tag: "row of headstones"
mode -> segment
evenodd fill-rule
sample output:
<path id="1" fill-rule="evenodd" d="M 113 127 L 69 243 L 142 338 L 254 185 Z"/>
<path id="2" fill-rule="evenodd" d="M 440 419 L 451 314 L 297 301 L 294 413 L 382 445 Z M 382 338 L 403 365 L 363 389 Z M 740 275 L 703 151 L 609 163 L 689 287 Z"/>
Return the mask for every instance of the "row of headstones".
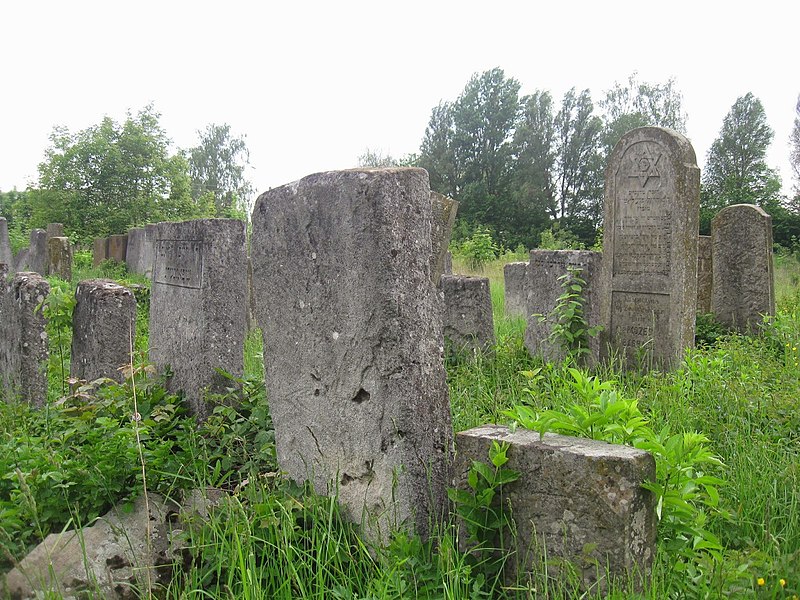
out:
<path id="1" fill-rule="evenodd" d="M 446 489 L 455 480 L 465 487 L 472 461 L 485 461 L 492 439 L 511 443 L 511 467 L 523 472 L 521 479 L 507 487 L 518 522 L 519 557 L 532 557 L 533 548 L 544 547 L 549 555 L 578 561 L 584 548 L 613 574 L 649 569 L 655 542 L 654 506 L 640 484 L 654 476 L 654 461 L 646 452 L 590 441 L 517 432 L 494 426 L 460 433 L 454 438 L 443 361 L 443 300 L 450 284 L 442 272 L 452 213 L 430 192 L 427 173 L 419 168 L 322 173 L 262 194 L 254 208 L 251 259 L 255 315 L 263 332 L 265 376 L 280 468 L 297 481 L 310 480 L 320 494 L 336 492 L 344 512 L 374 540 L 384 542 L 395 527 L 407 527 L 424 536 L 448 508 Z M 183 391 L 193 412 L 201 418 L 210 410 L 204 393 L 223 390 L 228 382 L 215 368 L 241 376 L 248 292 L 245 230 L 242 221 L 209 220 L 158 224 L 155 229 L 150 314 L 150 361 L 160 368 L 169 364 L 173 373 L 170 388 Z M 93 323 L 93 341 L 113 344 L 120 353 L 105 370 L 126 363 L 135 311 L 131 293 L 101 282 L 80 283 L 74 335 L 81 338 L 77 315 L 85 313 Z M 17 306 L 20 273 L 7 288 L 2 309 Z M 74 348 L 74 373 L 85 367 Z M 588 584 L 598 576 L 591 568 L 584 573 Z M 109 347 L 89 353 L 112 355 Z M 46 342 L 41 320 L 37 335 Z M 35 288 L 40 298 L 46 294 L 44 286 Z M 100 374 L 84 369 L 86 379 Z M 24 307 L 33 316 L 32 301 Z M 25 341 L 12 347 L 21 352 Z M 609 482 L 607 472 L 619 474 Z"/>
<path id="2" fill-rule="evenodd" d="M 10 274 L 21 272 L 33 272 L 43 275 L 54 275 L 66 280 L 71 279 L 71 271 L 73 252 L 72 246 L 68 238 L 64 237 L 63 225 L 59 223 L 52 223 L 48 225 L 46 230 L 40 229 L 30 230 L 29 245 L 18 252 L 15 257 L 12 253 L 8 233 L 7 222 L 5 218 L 0 217 L 0 264 L 6 265 L 6 271 Z"/>
<path id="3" fill-rule="evenodd" d="M 712 221 L 711 236 L 699 236 L 698 243 L 696 314 L 713 313 L 719 322 L 742 333 L 754 333 L 765 316 L 775 315 L 775 300 L 772 249 L 771 217 L 757 206 L 742 204 L 726 207 Z M 552 312 L 563 291 L 560 278 L 566 275 L 569 268 L 580 269 L 580 276 L 585 282 L 583 289 L 586 319 L 590 327 L 601 325 L 600 302 L 602 253 L 597 252 L 532 250 L 529 262 L 510 263 L 504 266 L 505 294 L 505 309 L 507 314 L 525 317 L 528 321 L 524 343 L 531 353 L 553 360 L 561 358 L 564 352 L 548 338 L 557 316 Z M 649 322 L 639 320 L 624 326 L 642 328 L 646 336 L 652 336 L 652 345 L 659 345 L 662 340 Z M 590 343 L 592 355 L 596 361 L 602 349 L 596 337 Z M 637 314 L 634 310 L 630 318 L 634 320 Z"/>

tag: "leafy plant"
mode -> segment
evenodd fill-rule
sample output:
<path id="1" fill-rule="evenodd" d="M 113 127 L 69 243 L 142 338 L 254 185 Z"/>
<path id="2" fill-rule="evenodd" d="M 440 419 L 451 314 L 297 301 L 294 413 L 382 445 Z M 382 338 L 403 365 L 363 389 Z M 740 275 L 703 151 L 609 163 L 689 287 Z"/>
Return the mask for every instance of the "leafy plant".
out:
<path id="1" fill-rule="evenodd" d="M 461 246 L 460 253 L 466 257 L 471 268 L 477 270 L 481 270 L 485 264 L 496 258 L 498 250 L 488 229 L 479 227 L 475 231 Z"/>
<path id="2" fill-rule="evenodd" d="M 67 370 L 66 363 L 69 359 L 68 350 L 72 333 L 72 314 L 76 301 L 73 290 L 68 283 L 52 278 L 50 282 L 50 292 L 39 307 L 46 320 L 46 329 L 49 338 L 54 345 L 59 359 L 56 367 L 62 386 L 62 394 L 66 394 L 66 382 Z"/>

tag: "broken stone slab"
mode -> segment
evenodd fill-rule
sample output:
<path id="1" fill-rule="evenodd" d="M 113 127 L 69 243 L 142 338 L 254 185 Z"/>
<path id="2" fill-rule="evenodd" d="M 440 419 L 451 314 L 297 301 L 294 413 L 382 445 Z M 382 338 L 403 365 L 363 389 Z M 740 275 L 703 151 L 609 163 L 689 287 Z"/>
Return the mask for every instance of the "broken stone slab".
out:
<path id="1" fill-rule="evenodd" d="M 642 483 L 655 480 L 655 460 L 649 453 L 627 446 L 549 433 L 540 436 L 539 432 L 521 429 L 513 431 L 500 425 L 486 425 L 456 434 L 456 480 L 459 488 L 469 490 L 467 476 L 473 461 L 488 463 L 489 450 L 493 442 L 508 443 L 508 461 L 503 467 L 519 472 L 519 480 L 503 485 L 503 498 L 507 500 L 516 526 L 516 552 L 507 567 L 506 578 L 512 581 L 519 575 L 536 572 L 546 556 L 550 576 L 557 577 L 565 572 L 558 567 L 558 561 L 567 561 L 576 567 L 585 588 L 606 590 L 608 575 L 613 579 L 632 577 L 639 588 L 648 580 L 655 553 L 657 536 L 654 496 L 642 487 Z"/>

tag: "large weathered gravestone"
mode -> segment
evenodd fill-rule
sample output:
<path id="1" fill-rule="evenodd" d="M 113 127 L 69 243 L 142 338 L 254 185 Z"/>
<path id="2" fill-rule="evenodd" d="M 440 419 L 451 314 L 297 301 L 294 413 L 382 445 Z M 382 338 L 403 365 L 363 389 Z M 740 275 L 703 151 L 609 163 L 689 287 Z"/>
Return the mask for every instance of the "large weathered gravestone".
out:
<path id="1" fill-rule="evenodd" d="M 533 356 L 542 356 L 545 360 L 558 362 L 564 358 L 565 352 L 559 340 L 551 340 L 550 336 L 560 317 L 554 310 L 560 297 L 567 291 L 564 286 L 565 278 L 579 277 L 583 282 L 581 294 L 583 301 L 584 318 L 591 329 L 600 326 L 600 276 L 602 256 L 599 252 L 575 250 L 546 250 L 536 249 L 531 251 L 526 271 L 527 275 L 526 311 L 528 319 L 525 335 L 525 346 Z M 599 358 L 599 345 L 598 336 L 587 336 L 589 353 L 587 359 L 591 364 Z"/>
<path id="2" fill-rule="evenodd" d="M 706 314 L 712 312 L 713 267 L 712 246 L 711 236 L 704 236 L 700 235 L 698 239 L 698 256 L 697 279 L 697 306 L 696 310 L 698 314 Z"/>
<path id="3" fill-rule="evenodd" d="M 431 193 L 432 212 L 431 235 L 432 248 L 431 275 L 434 284 L 438 286 L 441 276 L 445 271 L 449 244 L 456 217 L 458 202 L 433 191 Z"/>
<path id="4" fill-rule="evenodd" d="M 112 235 L 108 237 L 108 259 L 112 259 L 117 262 L 122 263 L 126 262 L 128 237 L 127 234 L 120 234 L 116 235 Z"/>
<path id="5" fill-rule="evenodd" d="M 73 257 L 72 248 L 69 238 L 65 237 L 53 237 L 48 239 L 48 274 L 59 278 L 66 281 L 70 281 L 72 276 L 71 270 Z"/>
<path id="6" fill-rule="evenodd" d="M 453 351 L 491 350 L 495 343 L 495 338 L 491 295 L 488 278 L 442 275 L 440 281 L 440 285 L 444 300 L 443 322 L 445 339 Z"/>
<path id="7" fill-rule="evenodd" d="M 504 311 L 506 315 L 528 317 L 527 310 L 528 266 L 528 262 L 513 262 L 504 265 Z"/>
<path id="8" fill-rule="evenodd" d="M 135 273 L 148 277 L 152 276 L 152 271 L 154 259 L 154 251 L 155 225 L 147 225 L 146 227 L 140 228 L 133 228 L 128 231 L 128 236 L 126 258 L 126 263 L 129 271 Z"/>
<path id="9" fill-rule="evenodd" d="M 7 264 L 10 272 L 13 268 L 13 260 L 7 226 L 6 218 L 0 217 L 0 264 Z"/>
<path id="10" fill-rule="evenodd" d="M 108 238 L 104 237 L 102 238 L 95 238 L 93 241 L 93 266 L 97 267 L 108 258 Z"/>
<path id="11" fill-rule="evenodd" d="M 602 350 L 622 359 L 624 365 L 632 366 L 638 362 L 667 369 L 678 361 L 687 347 L 693 346 L 697 295 L 697 254 L 699 210 L 699 173 L 693 148 L 687 138 L 674 131 L 653 126 L 630 130 L 615 146 L 606 169 L 605 182 L 604 240 L 602 270 L 601 318 L 604 328 L 601 337 Z"/>
<path id="12" fill-rule="evenodd" d="M 439 298 L 431 278 L 431 205 L 428 175 L 423 169 L 367 169 L 316 174 L 260 195 L 253 213 L 252 256 L 257 319 L 263 331 L 266 380 L 279 464 L 295 481 L 311 480 L 318 493 L 337 493 L 345 514 L 375 540 L 387 541 L 392 527 L 409 527 L 425 537 L 446 509 L 451 462 L 452 438 L 449 401 L 441 350 L 442 338 Z"/>
<path id="13" fill-rule="evenodd" d="M 713 261 L 713 278 L 712 309 L 718 321 L 743 333 L 754 333 L 763 320 L 763 315 L 775 315 L 775 300 L 772 249 L 773 242 L 771 217 L 758 206 L 745 204 L 727 206 L 720 211 L 712 221 L 711 230 Z"/>
<path id="14" fill-rule="evenodd" d="M 37 273 L 27 272 L 18 272 L 11 281 L 6 279 L 8 269 L 4 267 L 0 269 L 0 281 L 2 285 L 2 297 L 0 297 L 0 388 L 6 400 L 19 399 L 40 407 L 45 404 L 47 395 L 46 365 L 48 357 L 48 340 L 42 311 L 37 309 L 48 295 L 50 288 L 46 280 Z"/>
<path id="15" fill-rule="evenodd" d="M 130 363 L 130 349 L 135 339 L 136 303 L 133 293 L 127 288 L 112 281 L 94 279 L 79 282 L 75 294 L 76 302 L 73 312 L 73 331 L 70 372 L 72 376 L 90 381 L 102 377 L 110 378 L 121 382 L 125 379 L 119 368 Z"/>
<path id="16" fill-rule="evenodd" d="M 486 462 L 492 442 L 509 443 L 507 468 L 521 473 L 519 479 L 504 486 L 503 497 L 510 505 L 510 512 L 516 524 L 516 551 L 507 567 L 506 577 L 514 581 L 517 572 L 536 572 L 546 559 L 551 576 L 568 573 L 570 568 L 561 562 L 564 558 L 575 568 L 586 589 L 605 590 L 608 583 L 605 579 L 632 576 L 640 588 L 648 579 L 656 548 L 656 519 L 654 495 L 641 487 L 643 482 L 655 480 L 655 461 L 649 453 L 626 446 L 547 433 L 542 437 L 539 432 L 521 429 L 511 432 L 507 427 L 487 425 L 456 434 L 456 477 L 460 488 L 467 489 L 467 476 L 473 461 Z"/>
<path id="17" fill-rule="evenodd" d="M 170 390 L 184 390 L 192 413 L 203 419 L 208 416 L 211 407 L 204 399 L 205 390 L 222 393 L 230 381 L 217 372 L 218 368 L 238 377 L 243 373 L 243 346 L 246 333 L 247 275 L 244 222 L 232 219 L 207 219 L 174 223 L 158 223 L 155 245 L 156 251 L 151 288 L 149 359 L 160 369 L 170 365 L 174 374 L 169 383 Z"/>

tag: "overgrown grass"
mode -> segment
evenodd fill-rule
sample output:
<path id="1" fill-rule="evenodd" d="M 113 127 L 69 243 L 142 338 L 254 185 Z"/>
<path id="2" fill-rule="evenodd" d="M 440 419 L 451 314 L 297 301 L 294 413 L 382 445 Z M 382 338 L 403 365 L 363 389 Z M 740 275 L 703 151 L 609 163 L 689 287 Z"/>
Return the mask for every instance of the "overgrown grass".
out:
<path id="1" fill-rule="evenodd" d="M 547 567 L 506 587 L 486 577 L 464 546 L 454 522 L 442 523 L 429 543 L 400 534 L 387 550 L 370 548 L 340 516 L 335 502 L 294 486 L 277 475 L 273 435 L 263 388 L 263 361 L 260 332 L 252 331 L 246 343 L 245 378 L 231 380 L 230 393 L 217 397 L 217 409 L 202 428 L 183 416 L 180 399 L 163 393 L 156 380 L 142 384 L 146 426 L 145 457 L 149 487 L 180 499 L 184 490 L 218 487 L 232 492 L 208 521 L 190 527 L 187 571 L 179 570 L 163 596 L 170 598 L 483 598 L 586 597 L 573 582 L 553 582 L 544 575 Z M 757 338 L 724 333 L 689 353 L 674 372 L 639 374 L 601 366 L 590 374 L 609 382 L 625 398 L 634 399 L 657 431 L 667 426 L 673 433 L 697 431 L 705 435 L 722 464 L 708 472 L 728 482 L 720 488 L 720 513 L 710 514 L 707 526 L 724 545 L 720 561 L 710 561 L 699 571 L 673 572 L 671 558 L 662 545 L 644 598 L 788 598 L 800 593 L 800 310 L 800 263 L 783 256 L 776 266 L 778 312 Z M 87 398 L 54 404 L 63 394 L 60 384 L 54 386 L 47 411 L 34 411 L 23 405 L 0 404 L 0 541 L 5 570 L 39 538 L 74 521 L 87 522 L 120 498 L 142 492 L 130 425 L 131 404 L 125 385 L 85 391 Z M 493 353 L 452 356 L 446 365 L 456 431 L 491 422 L 508 423 L 504 412 L 520 404 L 535 410 L 565 410 L 578 400 L 565 368 L 530 357 L 523 345 L 524 319 L 507 319 L 503 313 L 502 260 L 485 264 L 479 275 L 490 277 L 497 341 Z M 625 588 L 610 591 L 608 597 L 631 598 L 633 593 Z M 137 348 L 146 346 L 146 327 L 137 330 Z M 456 259 L 455 272 L 468 272 Z M 98 275 L 86 270 L 79 277 Z"/>

